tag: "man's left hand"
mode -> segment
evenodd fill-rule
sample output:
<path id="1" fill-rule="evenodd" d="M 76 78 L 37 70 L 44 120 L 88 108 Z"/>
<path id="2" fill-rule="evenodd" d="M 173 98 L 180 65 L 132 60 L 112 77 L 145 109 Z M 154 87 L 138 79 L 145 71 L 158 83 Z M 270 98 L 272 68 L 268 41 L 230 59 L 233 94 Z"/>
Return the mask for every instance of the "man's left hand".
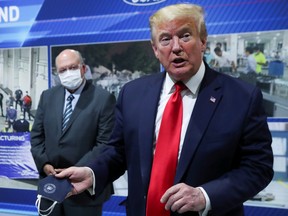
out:
<path id="1" fill-rule="evenodd" d="M 180 213 L 180 214 L 186 212 L 190 211 L 194 211 L 198 212 L 204 210 L 206 203 L 205 198 L 202 192 L 199 188 L 195 188 L 183 183 L 179 183 L 179 184 L 173 186 L 168 189 L 164 194 L 161 199 L 161 203 L 166 203 L 165 205 L 165 209 Z"/>

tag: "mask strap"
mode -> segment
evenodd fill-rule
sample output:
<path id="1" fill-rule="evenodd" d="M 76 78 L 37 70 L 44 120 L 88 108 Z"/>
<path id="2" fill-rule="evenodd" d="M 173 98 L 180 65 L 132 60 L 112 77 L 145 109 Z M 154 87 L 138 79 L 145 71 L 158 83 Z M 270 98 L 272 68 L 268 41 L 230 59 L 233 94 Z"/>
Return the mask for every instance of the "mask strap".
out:
<path id="1" fill-rule="evenodd" d="M 47 216 L 52 212 L 54 208 L 57 203 L 57 201 L 54 201 L 52 205 L 48 208 L 45 210 L 40 209 L 42 195 L 37 195 L 37 199 L 36 200 L 35 205 L 37 208 L 37 210 L 40 216 Z"/>

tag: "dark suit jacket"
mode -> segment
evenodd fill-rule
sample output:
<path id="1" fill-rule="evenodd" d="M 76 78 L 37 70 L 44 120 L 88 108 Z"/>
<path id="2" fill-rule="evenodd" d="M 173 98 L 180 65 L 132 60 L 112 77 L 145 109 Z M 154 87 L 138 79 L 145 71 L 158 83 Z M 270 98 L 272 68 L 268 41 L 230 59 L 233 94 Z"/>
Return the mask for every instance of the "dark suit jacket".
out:
<path id="1" fill-rule="evenodd" d="M 87 81 L 73 112 L 67 126 L 63 132 L 61 130 L 64 103 L 65 89 L 61 86 L 56 86 L 43 92 L 40 99 L 33 127 L 31 133 L 31 151 L 33 156 L 41 178 L 46 176 L 43 170 L 43 166 L 48 162 L 56 168 L 67 168 L 71 166 L 82 166 L 94 158 L 98 156 L 99 153 L 96 147 L 104 144 L 108 141 L 112 131 L 114 123 L 114 119 L 115 97 L 99 87 L 94 86 L 93 84 Z M 102 203 L 109 198 L 113 190 L 112 185 L 108 185 L 100 197 L 95 198 L 85 193 L 67 199 L 72 202 L 81 203 L 85 205 L 93 205 Z"/>
<path id="2" fill-rule="evenodd" d="M 229 215 L 234 216 L 243 215 L 243 207 L 242 203 L 266 187 L 273 177 L 273 156 L 271 148 L 271 135 L 268 128 L 265 114 L 262 105 L 262 95 L 259 89 L 235 78 L 214 71 L 206 66 L 205 73 L 188 127 L 177 169 L 174 184 L 182 182 L 194 187 L 202 186 L 210 198 L 212 209 L 209 215 Z M 117 178 L 127 169 L 128 173 L 128 183 L 127 216 L 145 216 L 146 200 L 153 157 L 153 144 L 156 113 L 165 73 L 159 73 L 154 75 L 144 77 L 130 82 L 123 87 L 116 106 L 116 123 L 108 146 L 103 149 L 103 155 L 88 165 L 94 170 L 96 177 L 96 192 L 109 182 Z M 198 213 L 189 212 L 181 215 L 198 215 Z M 176 212 L 171 215 L 180 215 Z"/>

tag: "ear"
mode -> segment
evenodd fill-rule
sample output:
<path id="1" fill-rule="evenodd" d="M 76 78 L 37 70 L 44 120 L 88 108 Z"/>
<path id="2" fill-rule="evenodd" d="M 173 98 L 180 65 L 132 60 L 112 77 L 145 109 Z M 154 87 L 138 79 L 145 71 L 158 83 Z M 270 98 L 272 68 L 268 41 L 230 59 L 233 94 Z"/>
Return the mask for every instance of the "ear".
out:
<path id="1" fill-rule="evenodd" d="M 83 64 L 80 69 L 81 74 L 82 78 L 86 72 L 86 66 L 87 65 Z"/>
<path id="2" fill-rule="evenodd" d="M 205 39 L 201 39 L 201 51 L 204 52 L 205 52 L 207 44 L 207 38 L 203 38 Z"/>

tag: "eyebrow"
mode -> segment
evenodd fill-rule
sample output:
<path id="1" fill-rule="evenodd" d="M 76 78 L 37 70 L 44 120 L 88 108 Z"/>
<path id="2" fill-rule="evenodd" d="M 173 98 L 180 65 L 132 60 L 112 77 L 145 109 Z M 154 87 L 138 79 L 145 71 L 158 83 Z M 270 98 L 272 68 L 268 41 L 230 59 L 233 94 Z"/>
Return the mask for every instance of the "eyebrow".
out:
<path id="1" fill-rule="evenodd" d="M 185 33 L 186 32 L 190 32 L 188 33 L 194 34 L 194 29 L 190 26 L 184 25 L 186 26 L 181 27 L 176 31 L 176 35 Z M 165 36 L 169 36 L 172 34 L 167 31 L 163 31 L 165 32 L 161 32 L 158 38 L 163 38 Z"/>
<path id="2" fill-rule="evenodd" d="M 157 37 L 160 39 L 166 36 L 170 36 L 171 34 L 167 32 L 163 32 Z"/>

